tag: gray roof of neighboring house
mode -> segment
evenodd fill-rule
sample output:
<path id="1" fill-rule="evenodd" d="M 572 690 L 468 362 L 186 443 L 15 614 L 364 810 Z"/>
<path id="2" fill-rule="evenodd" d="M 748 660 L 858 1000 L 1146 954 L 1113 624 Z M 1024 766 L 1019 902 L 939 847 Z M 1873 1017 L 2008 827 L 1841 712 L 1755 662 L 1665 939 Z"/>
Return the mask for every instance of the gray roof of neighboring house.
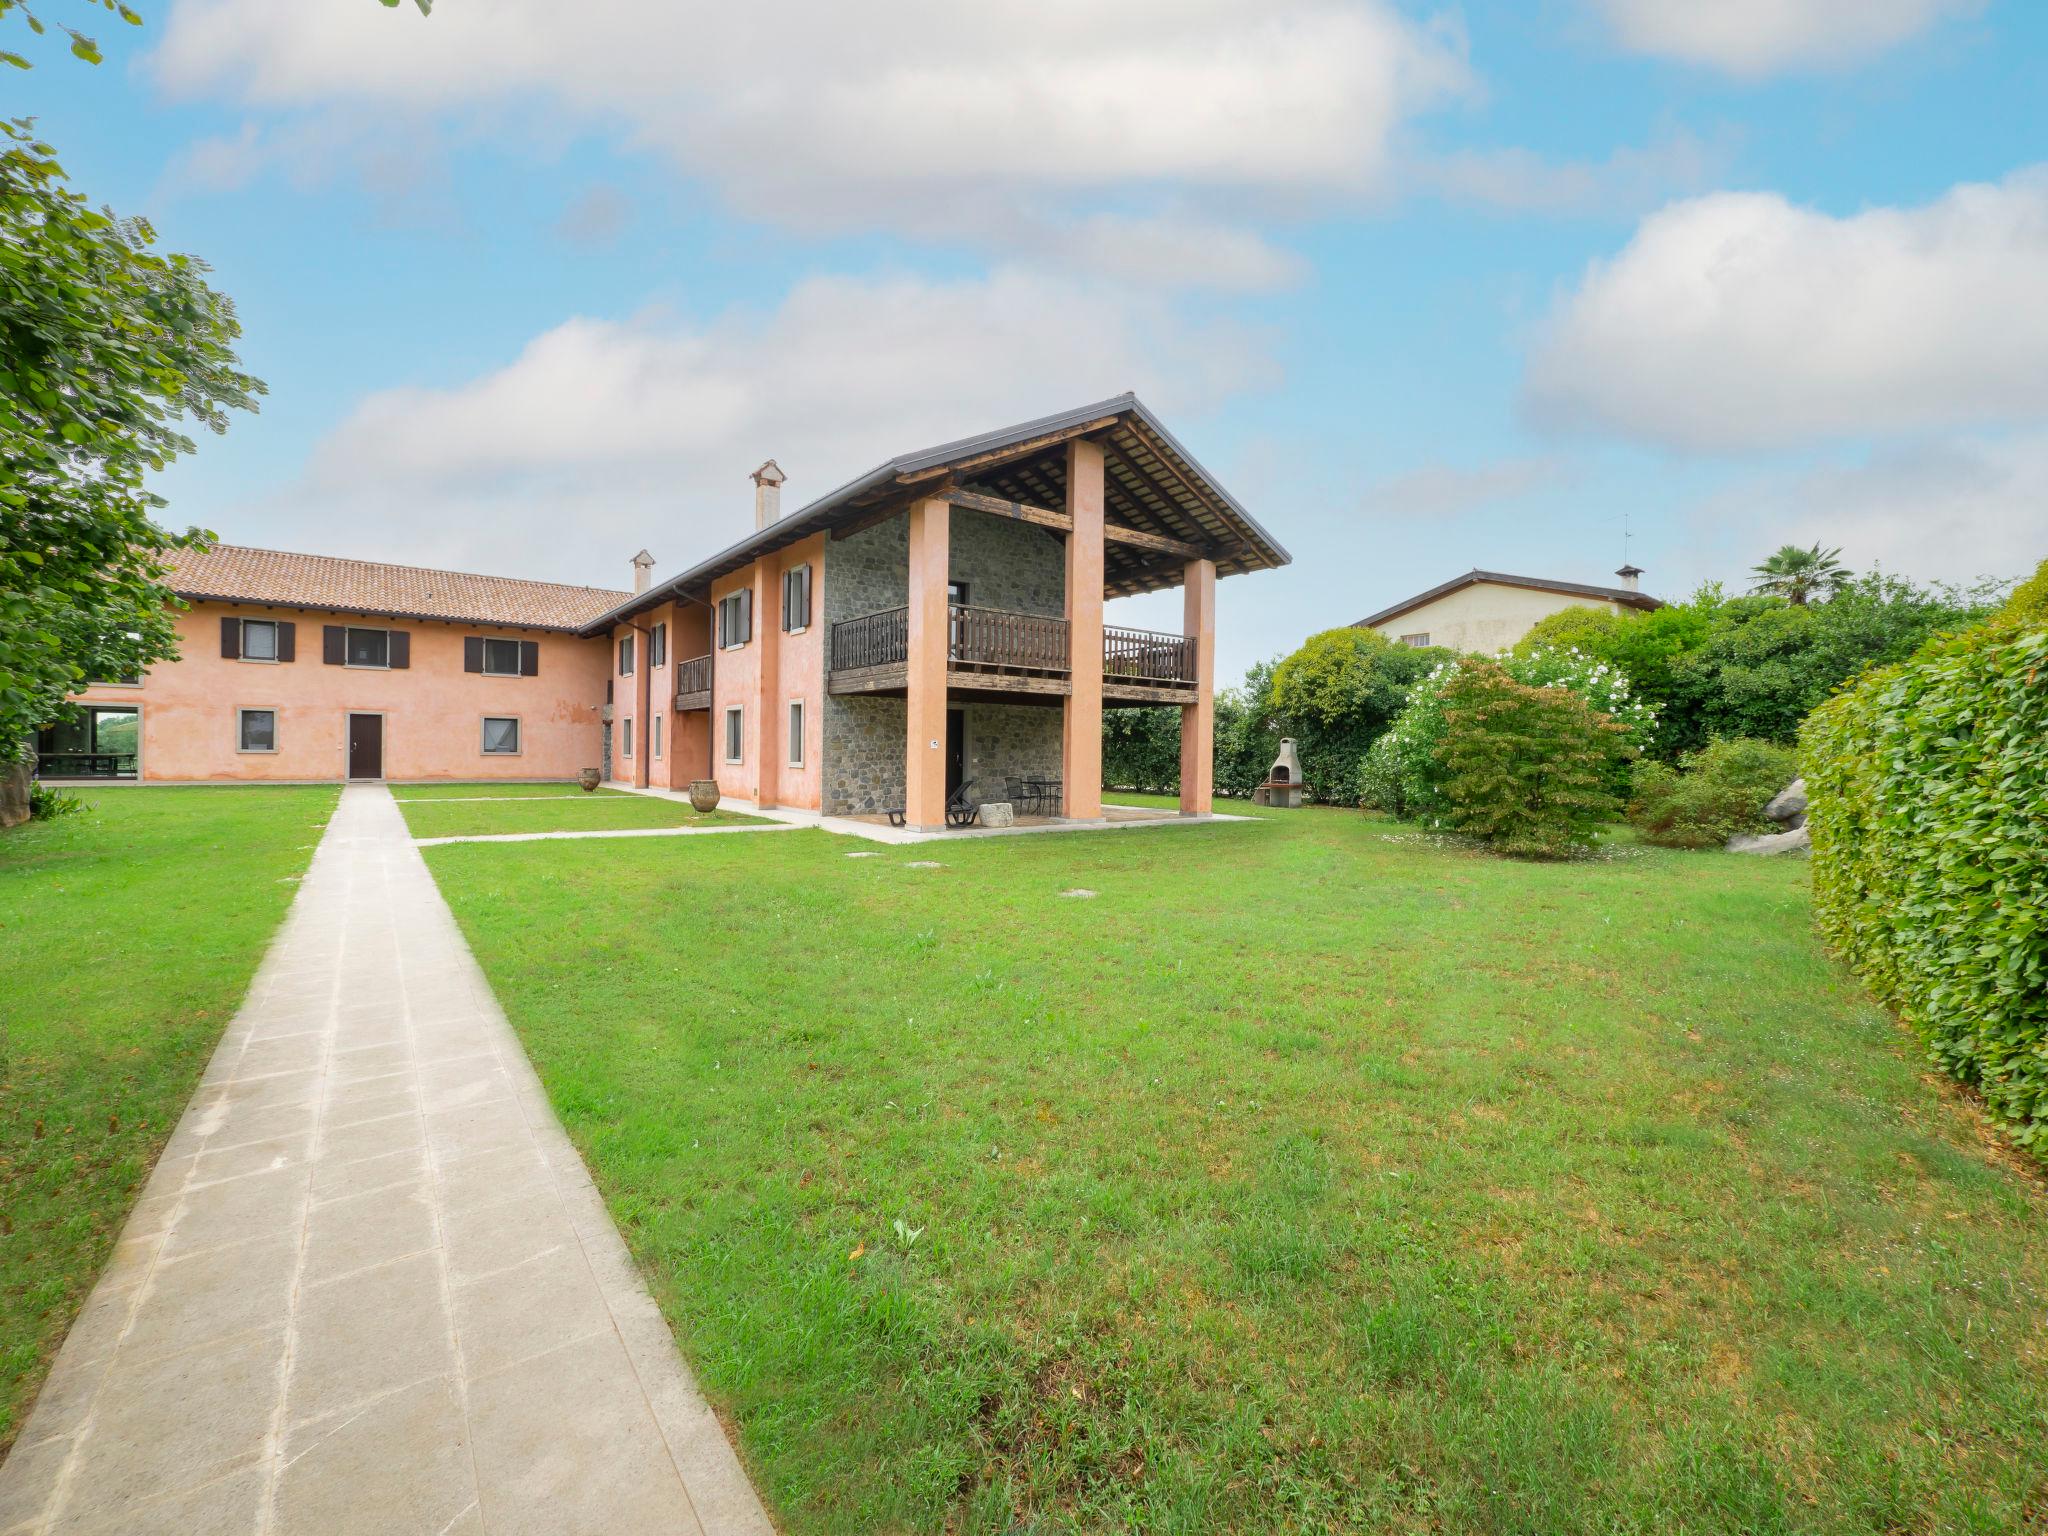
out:
<path id="1" fill-rule="evenodd" d="M 683 595 L 704 595 L 712 582 L 778 549 L 901 500 L 907 506 L 921 484 L 957 466 L 963 488 L 982 488 L 1007 500 L 1059 508 L 1064 505 L 1063 446 L 1077 437 L 1100 437 L 1105 448 L 1105 497 L 1109 521 L 1181 539 L 1213 551 L 1220 575 L 1285 566 L 1292 556 L 1212 477 L 1132 393 L 1127 394 L 890 459 L 699 563 L 594 617 L 584 628 L 586 635 L 607 628 L 620 619 Z M 1180 570 L 1150 564 L 1120 548 L 1106 555 L 1106 582 L 1118 595 L 1174 585 Z"/>
<path id="2" fill-rule="evenodd" d="M 1374 627 L 1402 614 L 1467 586 L 1486 583 L 1596 598 L 1647 611 L 1664 606 L 1661 600 L 1635 590 L 1529 577 L 1475 569 L 1355 622 L 1351 627 Z"/>

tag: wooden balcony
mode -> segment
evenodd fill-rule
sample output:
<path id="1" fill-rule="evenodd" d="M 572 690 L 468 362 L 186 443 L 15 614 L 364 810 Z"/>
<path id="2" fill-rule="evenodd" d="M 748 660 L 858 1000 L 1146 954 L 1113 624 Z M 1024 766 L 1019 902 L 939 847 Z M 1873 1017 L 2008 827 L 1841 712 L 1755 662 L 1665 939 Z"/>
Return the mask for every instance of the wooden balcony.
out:
<path id="1" fill-rule="evenodd" d="M 955 604 L 949 607 L 947 677 L 949 693 L 961 695 L 1022 695 L 1056 699 L 1072 691 L 1068 623 L 1061 618 Z M 1105 628 L 1104 702 L 1138 704 L 1187 702 L 1196 689 L 1195 641 L 1180 636 L 1120 628 Z M 895 608 L 834 624 L 830 638 L 828 689 L 833 693 L 901 693 L 906 685 L 908 645 L 907 608 Z"/>
<path id="2" fill-rule="evenodd" d="M 711 706 L 712 658 L 707 655 L 676 662 L 674 708 L 678 712 L 693 710 L 709 710 Z"/>

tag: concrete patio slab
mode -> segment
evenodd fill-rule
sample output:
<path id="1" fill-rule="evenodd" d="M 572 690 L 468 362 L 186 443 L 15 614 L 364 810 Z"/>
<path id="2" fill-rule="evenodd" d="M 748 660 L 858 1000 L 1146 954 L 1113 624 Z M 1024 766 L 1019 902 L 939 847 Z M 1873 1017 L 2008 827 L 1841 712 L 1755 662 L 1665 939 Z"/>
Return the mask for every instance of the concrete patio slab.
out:
<path id="1" fill-rule="evenodd" d="M 703 1398 L 432 880 L 386 788 L 349 786 L 295 901 L 0 1474 L 0 1534 L 38 1536 L 95 1532 L 315 1536 L 326 1533 L 770 1534 L 771 1522 Z"/>

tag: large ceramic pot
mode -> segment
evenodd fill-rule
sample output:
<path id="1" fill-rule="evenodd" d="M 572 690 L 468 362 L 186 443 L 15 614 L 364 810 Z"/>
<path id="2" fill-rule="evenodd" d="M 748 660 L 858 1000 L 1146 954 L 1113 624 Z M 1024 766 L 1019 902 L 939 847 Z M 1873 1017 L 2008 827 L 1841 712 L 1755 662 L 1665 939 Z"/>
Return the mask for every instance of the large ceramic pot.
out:
<path id="1" fill-rule="evenodd" d="M 715 780 L 697 780 L 690 783 L 689 790 L 690 803 L 699 813 L 708 813 L 714 811 L 720 803 L 720 790 Z"/>
<path id="2" fill-rule="evenodd" d="M 592 792 L 601 784 L 601 775 L 599 769 L 592 767 L 588 767 L 580 772 L 577 782 L 585 792 Z"/>

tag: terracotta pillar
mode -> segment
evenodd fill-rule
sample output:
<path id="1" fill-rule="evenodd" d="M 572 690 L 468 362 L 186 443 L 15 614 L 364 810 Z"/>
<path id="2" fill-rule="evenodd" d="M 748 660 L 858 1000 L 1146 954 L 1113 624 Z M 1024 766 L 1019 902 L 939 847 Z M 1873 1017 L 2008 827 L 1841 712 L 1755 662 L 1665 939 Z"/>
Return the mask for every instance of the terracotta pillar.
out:
<path id="1" fill-rule="evenodd" d="M 1067 509 L 1074 523 L 1066 542 L 1065 583 L 1071 690 L 1064 702 L 1063 762 L 1064 814 L 1070 819 L 1101 819 L 1104 560 L 1104 454 L 1099 444 L 1079 438 L 1066 445 Z"/>
<path id="2" fill-rule="evenodd" d="M 630 781 L 637 788 L 649 788 L 651 669 L 647 652 L 650 637 L 645 628 L 635 624 L 628 630 L 634 636 L 634 750 Z"/>
<path id="3" fill-rule="evenodd" d="M 781 585 L 779 557 L 764 557 L 755 563 L 753 605 L 756 616 L 757 659 L 754 696 L 748 705 L 756 723 L 756 804 L 762 808 L 778 805 L 780 745 L 784 727 L 778 719 Z"/>
<path id="4" fill-rule="evenodd" d="M 1183 634 L 1194 642 L 1196 687 L 1195 702 L 1182 706 L 1179 809 L 1182 815 L 1208 815 L 1213 809 L 1214 732 L 1215 564 L 1207 560 L 1194 560 L 1185 565 Z"/>
<path id="5" fill-rule="evenodd" d="M 913 502 L 908 515 L 908 533 L 905 804 L 906 824 L 919 830 L 943 830 L 946 793 L 945 756 L 949 614 L 948 609 L 950 504 L 939 499 Z"/>

